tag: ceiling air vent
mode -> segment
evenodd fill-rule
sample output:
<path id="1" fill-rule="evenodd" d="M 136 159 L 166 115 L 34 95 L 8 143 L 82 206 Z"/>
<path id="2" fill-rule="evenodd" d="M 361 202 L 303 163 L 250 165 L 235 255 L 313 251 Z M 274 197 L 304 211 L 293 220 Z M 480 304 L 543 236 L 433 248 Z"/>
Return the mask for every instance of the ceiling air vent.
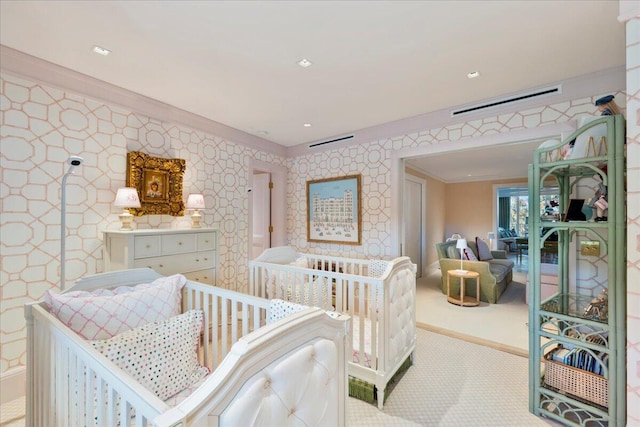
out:
<path id="1" fill-rule="evenodd" d="M 329 140 L 320 142 L 317 142 L 309 145 L 309 148 L 312 148 L 328 144 L 336 143 L 342 141 L 351 139 L 355 137 L 354 133 L 353 135 L 349 135 Z"/>
<path id="2" fill-rule="evenodd" d="M 557 86 L 538 90 L 532 92 L 524 93 L 511 97 L 473 106 L 466 107 L 461 109 L 451 111 L 451 117 L 467 114 L 481 110 L 501 106 L 507 104 L 525 101 L 534 98 L 547 96 L 561 93 L 561 85 Z"/>

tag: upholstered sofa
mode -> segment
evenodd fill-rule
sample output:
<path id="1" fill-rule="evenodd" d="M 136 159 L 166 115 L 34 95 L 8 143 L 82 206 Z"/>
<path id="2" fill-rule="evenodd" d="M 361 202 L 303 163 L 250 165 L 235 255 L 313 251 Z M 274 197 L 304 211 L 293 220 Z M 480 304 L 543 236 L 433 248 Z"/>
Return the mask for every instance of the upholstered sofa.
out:
<path id="1" fill-rule="evenodd" d="M 486 261 L 476 261 L 462 260 L 462 268 L 465 270 L 478 272 L 480 275 L 480 300 L 489 303 L 497 303 L 500 297 L 512 280 L 513 272 L 514 262 L 508 259 L 505 250 L 490 251 L 494 259 Z M 447 271 L 459 269 L 461 265 L 460 252 L 456 247 L 456 240 L 449 241 L 436 244 L 436 248 L 439 259 L 439 263 L 442 275 L 441 289 L 446 295 L 447 289 Z M 452 276 L 450 285 L 452 295 L 459 295 L 460 287 L 460 279 Z M 467 240 L 468 249 L 472 250 L 477 257 L 478 253 L 475 241 Z M 466 295 L 475 296 L 475 286 L 468 285 L 466 289 Z"/>
<path id="2" fill-rule="evenodd" d="M 517 248 L 516 245 L 516 238 L 518 237 L 514 230 L 510 231 L 502 227 L 498 227 L 498 249 L 504 250 L 508 252 L 515 252 Z"/>

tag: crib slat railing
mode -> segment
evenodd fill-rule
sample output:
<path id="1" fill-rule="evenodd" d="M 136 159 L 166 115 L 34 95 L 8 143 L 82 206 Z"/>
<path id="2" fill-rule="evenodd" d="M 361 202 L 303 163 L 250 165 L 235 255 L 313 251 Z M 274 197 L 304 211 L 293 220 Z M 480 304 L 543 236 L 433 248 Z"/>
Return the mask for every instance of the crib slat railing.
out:
<path id="1" fill-rule="evenodd" d="M 32 413 L 27 414 L 28 425 L 42 426 L 92 425 L 115 426 L 117 408 L 135 408 L 136 419 L 150 420 L 169 408 L 165 403 L 94 349 L 83 339 L 74 333 L 37 303 L 25 308 L 25 314 L 31 317 L 31 333 L 35 347 L 29 350 L 37 352 L 36 363 L 30 373 L 27 388 L 27 406 Z M 107 393 L 105 410 L 103 405 L 97 408 L 98 402 L 104 402 L 97 394 L 102 387 L 96 387 L 102 383 L 107 384 L 111 392 Z M 130 412 L 123 410 L 120 417 L 120 426 L 126 426 L 131 424 Z M 96 415 L 103 413 L 107 411 L 107 419 L 95 419 Z"/>
<path id="2" fill-rule="evenodd" d="M 234 292 L 221 288 L 195 282 L 187 281 L 185 287 L 184 298 L 185 310 L 203 310 L 205 314 L 205 321 L 203 327 L 202 347 L 203 359 L 201 363 L 213 371 L 230 351 L 233 344 L 238 341 L 241 337 L 250 333 L 264 324 L 269 301 L 249 295 Z"/>
<path id="3" fill-rule="evenodd" d="M 256 290 L 271 299 L 278 298 L 304 305 L 311 305 L 348 314 L 358 318 L 358 342 L 353 342 L 354 350 L 359 352 L 360 356 L 358 364 L 369 367 L 364 356 L 366 351 L 374 369 L 380 369 L 380 364 L 384 365 L 383 356 L 385 352 L 383 346 L 384 342 L 379 338 L 379 334 L 384 332 L 385 306 L 383 298 L 383 288 L 384 282 L 383 278 L 354 275 L 342 272 L 368 272 L 369 261 L 363 260 L 305 254 L 309 260 L 310 268 L 297 268 L 292 266 L 252 261 L 252 277 L 262 277 L 268 279 L 262 283 L 254 283 Z M 366 348 L 365 342 L 371 342 L 371 348 Z M 367 321 L 370 327 L 365 329 Z"/>

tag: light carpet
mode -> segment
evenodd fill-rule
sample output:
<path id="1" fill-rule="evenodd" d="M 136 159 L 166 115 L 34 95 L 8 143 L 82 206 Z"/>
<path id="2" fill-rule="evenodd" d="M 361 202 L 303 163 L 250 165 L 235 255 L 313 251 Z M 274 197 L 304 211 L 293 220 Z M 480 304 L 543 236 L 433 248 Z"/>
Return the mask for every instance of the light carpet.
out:
<path id="1" fill-rule="evenodd" d="M 483 343 L 505 351 L 524 356 L 528 355 L 529 340 L 528 315 L 528 307 L 525 302 L 526 280 L 526 272 L 514 271 L 514 279 L 499 299 L 498 304 L 492 304 L 481 302 L 479 306 L 471 307 L 464 307 L 449 303 L 441 290 L 441 274 L 439 268 L 435 266 L 428 269 L 424 276 L 417 280 L 416 293 L 416 320 L 418 324 L 432 331 L 478 343 Z"/>
<path id="2" fill-rule="evenodd" d="M 552 421 L 537 417 L 528 412 L 528 359 L 484 346 L 438 334 L 418 328 L 416 354 L 414 363 L 395 385 L 389 394 L 383 410 L 379 412 L 375 406 L 350 398 L 349 405 L 349 418 L 351 426 L 387 427 L 392 426 L 550 426 L 559 425 Z"/>

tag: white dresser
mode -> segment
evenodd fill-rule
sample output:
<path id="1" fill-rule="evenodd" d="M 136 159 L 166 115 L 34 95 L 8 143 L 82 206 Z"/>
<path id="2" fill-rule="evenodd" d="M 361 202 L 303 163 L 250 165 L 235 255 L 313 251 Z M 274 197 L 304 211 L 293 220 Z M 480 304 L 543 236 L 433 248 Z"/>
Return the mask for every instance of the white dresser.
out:
<path id="1" fill-rule="evenodd" d="M 190 280 L 213 285 L 217 284 L 218 260 L 218 231 L 214 229 L 149 229 L 129 231 L 104 231 L 104 271 L 110 271 L 134 268 L 141 268 L 148 267 L 163 275 L 170 275 L 180 273 L 186 276 Z"/>

